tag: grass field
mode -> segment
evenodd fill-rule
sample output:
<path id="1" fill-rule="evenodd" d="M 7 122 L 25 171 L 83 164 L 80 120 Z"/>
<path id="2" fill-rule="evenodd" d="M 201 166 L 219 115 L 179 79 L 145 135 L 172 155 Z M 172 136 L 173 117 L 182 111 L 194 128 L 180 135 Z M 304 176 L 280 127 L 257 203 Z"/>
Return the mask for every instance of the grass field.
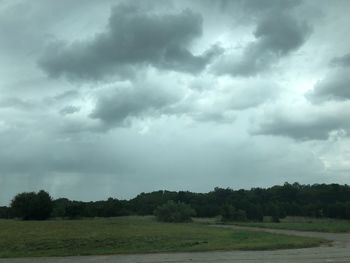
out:
<path id="1" fill-rule="evenodd" d="M 258 227 L 265 228 L 284 229 L 305 231 L 328 232 L 340 233 L 345 232 L 350 232 L 350 221 L 344 220 L 328 219 L 304 218 L 300 217 L 300 218 L 295 217 L 293 218 L 288 218 L 284 219 L 279 223 L 266 222 L 258 223 L 245 222 L 239 223 L 235 223 L 235 225 L 246 226 Z"/>
<path id="2" fill-rule="evenodd" d="M 87 255 L 130 253 L 168 252 L 189 251 L 232 250 L 258 250 L 318 246 L 323 240 L 291 236 L 277 235 L 266 233 L 221 229 L 198 223 L 177 224 L 161 223 L 154 221 L 152 217 L 121 217 L 123 218 L 74 220 L 26 221 L 0 220 L 0 257 L 27 257 L 50 256 Z"/>

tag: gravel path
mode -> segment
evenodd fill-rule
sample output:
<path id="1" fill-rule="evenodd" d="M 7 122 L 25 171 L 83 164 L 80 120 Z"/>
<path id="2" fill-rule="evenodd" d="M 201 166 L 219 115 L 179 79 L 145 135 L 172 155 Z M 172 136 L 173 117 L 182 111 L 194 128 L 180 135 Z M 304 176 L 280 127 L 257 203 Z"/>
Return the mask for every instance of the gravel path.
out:
<path id="1" fill-rule="evenodd" d="M 350 234 L 307 232 L 288 230 L 282 230 L 229 226 L 219 226 L 221 227 L 262 231 L 268 232 L 303 236 L 323 238 L 332 241 L 332 246 L 324 246 L 313 248 L 268 251 L 241 251 L 219 252 L 178 253 L 158 254 L 123 255 L 103 256 L 70 257 L 58 258 L 41 258 L 19 259 L 0 259 L 0 263 L 78 263 L 162 263 L 212 262 L 220 263 L 237 262 L 262 262 L 270 263 L 281 262 L 285 263 L 294 262 L 302 263 L 321 262 L 350 262 Z"/>

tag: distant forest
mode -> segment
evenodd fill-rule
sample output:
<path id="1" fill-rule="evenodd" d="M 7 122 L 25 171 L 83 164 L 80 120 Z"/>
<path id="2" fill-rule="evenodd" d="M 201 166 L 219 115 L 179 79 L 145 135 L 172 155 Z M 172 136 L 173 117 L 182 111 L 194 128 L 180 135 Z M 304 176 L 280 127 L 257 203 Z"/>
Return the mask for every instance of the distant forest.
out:
<path id="1" fill-rule="evenodd" d="M 289 216 L 326 217 L 344 219 L 350 219 L 350 186 L 346 185 L 332 184 L 325 184 L 303 185 L 296 183 L 286 183 L 281 186 L 275 186 L 268 188 L 253 188 L 249 190 L 235 190 L 228 188 L 217 188 L 207 193 L 195 193 L 187 191 L 156 191 L 149 193 L 142 193 L 130 200 L 120 200 L 112 198 L 102 201 L 87 202 L 77 201 L 73 201 L 66 198 L 62 198 L 51 200 L 50 217 L 57 218 L 70 218 L 68 219 L 91 217 L 111 217 L 133 215 L 152 215 L 157 207 L 165 204 L 170 201 L 187 204 L 193 208 L 197 217 L 212 217 L 225 214 L 228 211 L 239 211 L 240 219 L 255 221 L 261 221 L 264 216 L 270 216 L 277 219 Z M 0 218 L 12 218 L 16 217 L 15 206 L 14 201 L 16 196 L 9 207 L 0 207 Z M 24 193 L 17 195 L 17 199 L 22 199 L 27 195 L 35 196 L 35 193 Z"/>

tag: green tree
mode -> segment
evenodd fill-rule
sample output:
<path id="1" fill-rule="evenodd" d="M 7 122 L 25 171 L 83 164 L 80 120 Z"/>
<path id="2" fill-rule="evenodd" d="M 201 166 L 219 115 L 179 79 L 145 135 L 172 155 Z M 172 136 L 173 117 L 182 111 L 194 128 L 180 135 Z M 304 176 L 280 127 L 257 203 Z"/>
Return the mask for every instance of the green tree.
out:
<path id="1" fill-rule="evenodd" d="M 11 208 L 15 216 L 24 220 L 44 220 L 49 218 L 51 214 L 53 207 L 53 203 L 52 199 L 48 193 L 42 190 L 37 193 L 33 192 L 26 192 L 17 194 L 11 202 Z"/>
<path id="2" fill-rule="evenodd" d="M 281 219 L 279 207 L 275 204 L 274 203 L 270 203 L 268 204 L 267 205 L 267 213 L 270 217 L 271 216 L 273 222 L 277 223 L 280 222 L 280 217 Z"/>
<path id="3" fill-rule="evenodd" d="M 235 221 L 246 221 L 247 219 L 247 215 L 245 211 L 243 210 L 237 209 L 233 206 L 229 204 L 226 204 L 222 207 L 221 212 L 221 218 L 222 222 Z"/>
<path id="4" fill-rule="evenodd" d="M 82 216 L 83 214 L 84 209 L 84 205 L 82 202 L 78 202 L 74 201 L 67 204 L 65 211 L 65 217 L 67 217 L 70 219 L 76 219 Z"/>

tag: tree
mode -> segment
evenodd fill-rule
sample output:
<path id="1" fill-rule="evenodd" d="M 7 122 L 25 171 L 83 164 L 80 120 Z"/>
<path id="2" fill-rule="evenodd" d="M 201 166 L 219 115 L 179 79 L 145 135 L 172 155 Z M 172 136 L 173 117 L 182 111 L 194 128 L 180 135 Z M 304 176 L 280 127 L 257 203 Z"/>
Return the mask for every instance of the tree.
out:
<path id="1" fill-rule="evenodd" d="M 245 210 L 247 214 L 247 218 L 248 220 L 259 221 L 263 221 L 263 214 L 262 209 L 260 205 L 255 205 L 252 203 L 248 203 L 248 205 Z"/>
<path id="2" fill-rule="evenodd" d="M 167 202 L 167 203 L 157 207 L 154 212 L 154 214 L 159 221 L 168 222 L 186 222 L 191 221 L 191 216 L 195 216 L 195 212 L 190 205 L 179 202 L 180 203 L 175 203 L 175 202 L 171 200 Z"/>
<path id="3" fill-rule="evenodd" d="M 11 203 L 11 208 L 15 216 L 20 218 L 24 220 L 44 220 L 50 217 L 53 207 L 53 203 L 52 199 L 48 193 L 42 190 L 37 193 L 33 192 L 26 192 L 18 194 L 15 196 Z"/>
<path id="4" fill-rule="evenodd" d="M 51 214 L 52 217 L 57 218 L 62 218 L 66 216 L 66 208 L 71 202 L 69 199 L 65 198 L 59 198 L 53 201 L 53 210 Z"/>
<path id="5" fill-rule="evenodd" d="M 222 208 L 221 213 L 221 218 L 222 222 L 233 221 L 245 221 L 247 220 L 247 216 L 245 211 L 237 209 L 236 208 L 229 204 L 225 204 Z"/>
<path id="6" fill-rule="evenodd" d="M 70 219 L 74 219 L 78 218 L 82 216 L 84 210 L 84 206 L 82 202 L 78 202 L 74 201 L 67 204 L 65 211 L 65 217 L 67 217 Z"/>
<path id="7" fill-rule="evenodd" d="M 276 204 L 272 203 L 268 203 L 270 204 L 267 204 L 267 214 L 272 217 L 272 222 L 278 223 L 279 221 L 280 223 L 280 212 L 279 208 Z"/>
<path id="8" fill-rule="evenodd" d="M 11 218 L 11 213 L 10 208 L 6 207 L 7 206 L 4 206 L 0 207 L 0 218 L 7 218 L 5 219 Z"/>

